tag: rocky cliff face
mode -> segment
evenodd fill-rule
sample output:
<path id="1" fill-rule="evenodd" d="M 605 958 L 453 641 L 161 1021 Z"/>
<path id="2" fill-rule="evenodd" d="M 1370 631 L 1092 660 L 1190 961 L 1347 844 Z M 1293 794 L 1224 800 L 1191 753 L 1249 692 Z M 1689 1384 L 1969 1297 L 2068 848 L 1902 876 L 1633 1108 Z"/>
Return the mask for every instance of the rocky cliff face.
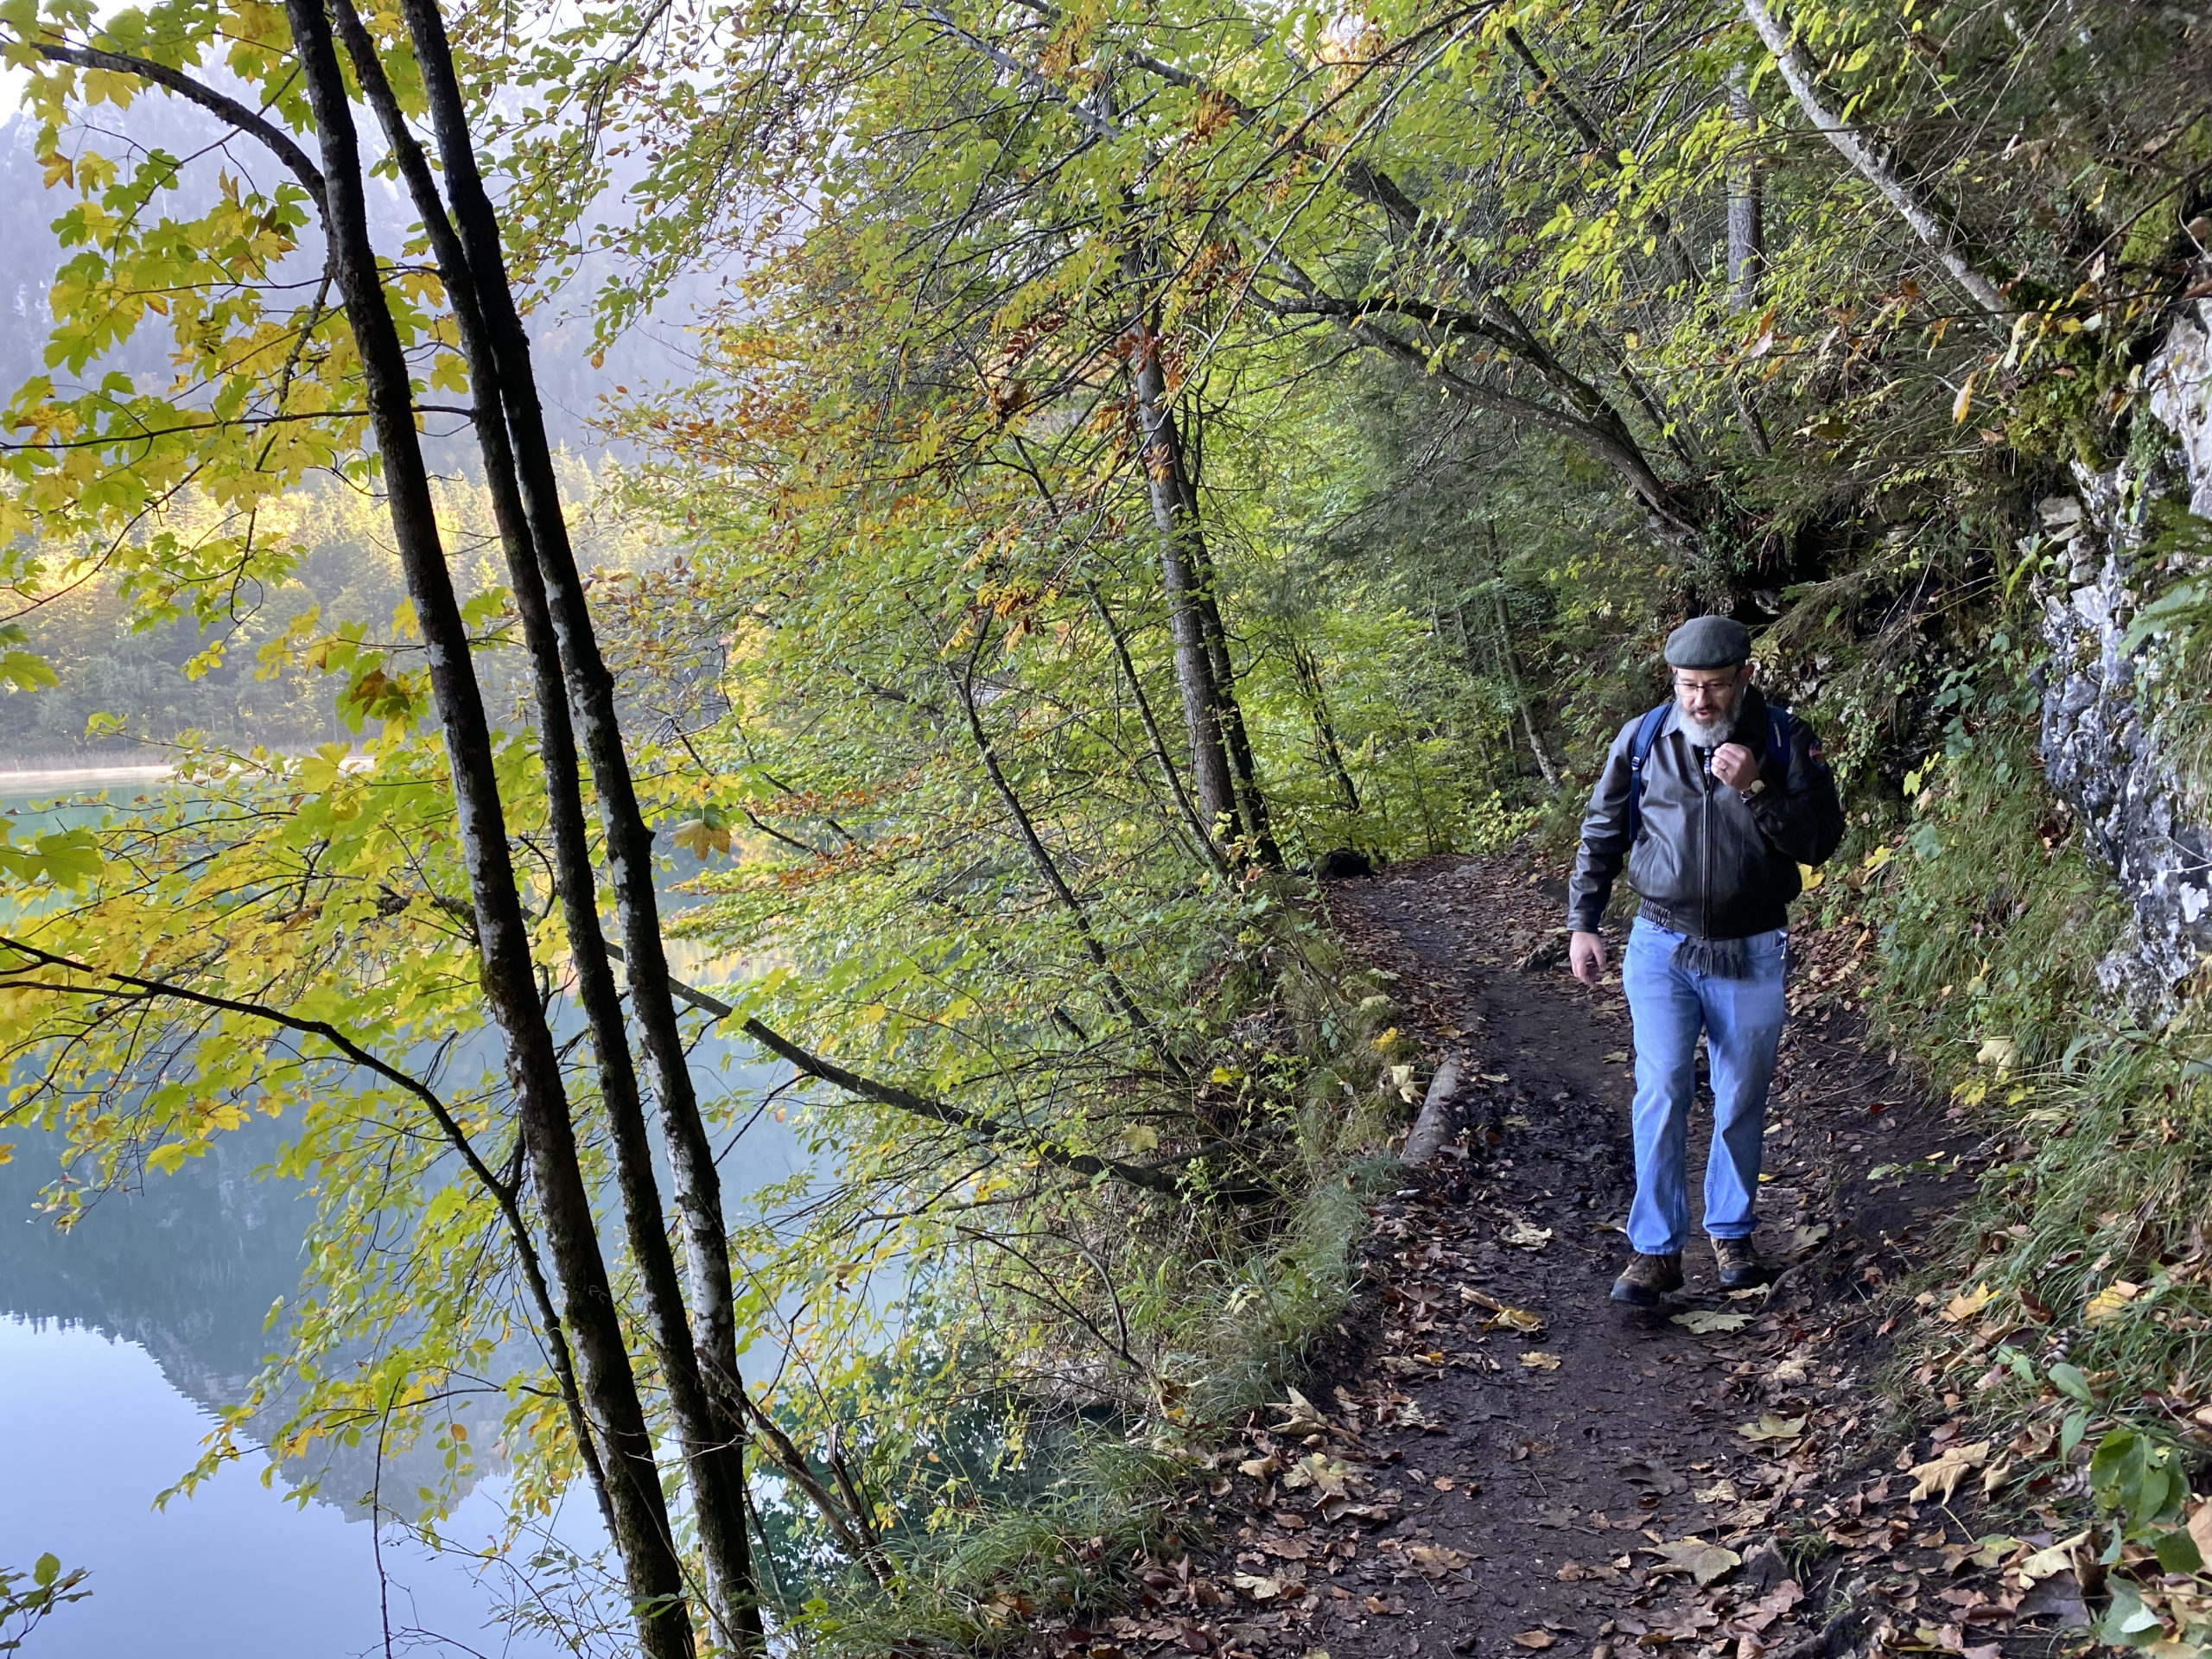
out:
<path id="1" fill-rule="evenodd" d="M 2127 634 L 2157 570 L 2145 554 L 2148 504 L 2185 490 L 2192 512 L 2212 519 L 2212 308 L 2201 302 L 2186 308 L 2144 378 L 2152 412 L 2174 438 L 2174 448 L 2154 462 L 2100 473 L 2076 466 L 2078 496 L 2054 496 L 2041 504 L 2044 537 L 2063 549 L 2065 577 L 2045 598 L 2044 634 L 2050 648 L 2041 721 L 2041 748 L 2050 783 L 2080 816 L 2092 846 L 2111 867 L 2135 909 L 2136 930 L 2099 965 L 2099 981 L 2141 1017 L 2156 1021 L 2173 1011 L 2175 987 L 2212 955 L 2212 831 L 2199 804 L 2205 797 L 2177 772 L 2158 716 L 2169 669 L 2157 641 L 2129 647 Z"/>

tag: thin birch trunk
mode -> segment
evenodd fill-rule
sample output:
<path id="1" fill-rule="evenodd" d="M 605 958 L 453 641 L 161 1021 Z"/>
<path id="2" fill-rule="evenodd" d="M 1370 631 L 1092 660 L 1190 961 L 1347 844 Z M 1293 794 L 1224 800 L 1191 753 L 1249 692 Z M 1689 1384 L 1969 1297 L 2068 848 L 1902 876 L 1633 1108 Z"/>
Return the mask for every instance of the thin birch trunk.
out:
<path id="1" fill-rule="evenodd" d="M 1160 767 L 1179 811 L 1204 854 L 1217 872 L 1225 874 L 1228 868 L 1205 822 L 1200 817 L 1170 753 L 1122 635 L 1095 582 L 1086 579 L 1084 586 L 1115 650 L 1118 664 L 1131 689 L 1131 694 L 1156 765 Z"/>
<path id="2" fill-rule="evenodd" d="M 1995 282 L 1976 266 L 1967 253 L 1967 238 L 1946 207 L 1905 179 L 1884 145 L 1852 127 L 1829 109 L 1819 88 L 1815 72 L 1789 33 L 1759 0 L 1742 0 L 1742 10 L 1770 51 L 1784 81 L 1805 117 L 1865 181 L 1890 204 L 1918 239 L 1929 247 L 1960 288 L 1994 319 L 2009 322 L 2013 314 Z"/>
<path id="3" fill-rule="evenodd" d="M 1293 669 L 1308 703 L 1309 715 L 1315 727 L 1319 752 L 1347 811 L 1357 814 L 1361 808 L 1357 787 L 1350 774 L 1330 715 L 1317 664 L 1304 646 L 1294 641 L 1290 649 Z"/>

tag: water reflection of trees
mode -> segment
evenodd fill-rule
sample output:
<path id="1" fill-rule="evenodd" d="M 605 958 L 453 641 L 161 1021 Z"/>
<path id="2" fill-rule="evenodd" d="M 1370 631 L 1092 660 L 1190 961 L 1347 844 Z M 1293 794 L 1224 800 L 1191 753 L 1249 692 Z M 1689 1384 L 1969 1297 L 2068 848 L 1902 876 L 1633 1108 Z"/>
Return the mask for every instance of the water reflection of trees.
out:
<path id="1" fill-rule="evenodd" d="M 97 1196 L 67 1234 L 39 1211 L 39 1195 L 61 1172 L 58 1142 L 12 1131 L 16 1157 L 0 1167 L 0 1315 L 88 1328 L 146 1350 L 171 1386 L 213 1413 L 242 1401 L 283 1333 L 269 1314 L 299 1292 L 302 1249 L 315 1204 L 301 1183 L 256 1174 L 275 1154 L 284 1133 L 277 1122 L 258 1120 L 217 1140 L 175 1173 Z M 353 1518 L 367 1518 L 378 1448 L 366 1437 L 359 1446 L 325 1442 L 312 1456 L 278 1460 L 278 1475 L 293 1488 L 313 1484 L 316 1497 Z M 446 1474 L 442 1453 L 428 1443 L 386 1453 L 381 1488 L 384 1512 L 410 1515 L 418 1487 L 436 1487 Z M 282 1421 L 289 1406 L 280 1397 L 247 1420 L 247 1438 L 261 1442 L 254 1429 Z M 183 1473 L 181 1468 L 146 1470 L 149 1497 Z M 490 1471 L 486 1446 L 476 1454 L 477 1478 Z"/>

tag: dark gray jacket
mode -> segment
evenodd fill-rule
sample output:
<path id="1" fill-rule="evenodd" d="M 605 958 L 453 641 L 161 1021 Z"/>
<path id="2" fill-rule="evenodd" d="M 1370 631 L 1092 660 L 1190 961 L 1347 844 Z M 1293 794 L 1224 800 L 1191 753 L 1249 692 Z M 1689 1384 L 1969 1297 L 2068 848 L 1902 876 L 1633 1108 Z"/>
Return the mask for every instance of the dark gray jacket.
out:
<path id="1" fill-rule="evenodd" d="M 1763 778 L 1765 787 L 1749 799 L 1710 774 L 1708 751 L 1694 747 L 1683 731 L 1678 707 L 1664 721 L 1643 767 L 1642 822 L 1632 848 L 1628 843 L 1630 750 L 1640 718 L 1625 725 L 1614 741 L 1592 795 L 1569 890 L 1569 925 L 1576 931 L 1596 931 L 1625 856 L 1630 886 L 1643 899 L 1642 914 L 1674 931 L 1713 938 L 1741 938 L 1782 927 L 1789 902 L 1802 890 L 1798 865 L 1817 866 L 1831 856 L 1844 835 L 1844 817 L 1830 770 L 1810 728 L 1793 717 L 1788 779 Z M 1766 765 L 1767 704 L 1756 687 L 1746 690 L 1732 736 Z"/>

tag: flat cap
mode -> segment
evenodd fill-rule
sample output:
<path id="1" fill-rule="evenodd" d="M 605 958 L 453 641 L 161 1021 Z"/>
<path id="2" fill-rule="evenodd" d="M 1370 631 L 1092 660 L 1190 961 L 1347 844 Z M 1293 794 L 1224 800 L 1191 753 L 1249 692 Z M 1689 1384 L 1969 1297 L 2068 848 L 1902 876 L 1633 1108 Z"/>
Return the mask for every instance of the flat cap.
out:
<path id="1" fill-rule="evenodd" d="M 1674 668 L 1702 670 L 1736 666 L 1750 660 L 1752 642 L 1748 630 L 1734 619 L 1716 615 L 1694 617 L 1675 630 L 1665 643 L 1665 662 Z"/>

